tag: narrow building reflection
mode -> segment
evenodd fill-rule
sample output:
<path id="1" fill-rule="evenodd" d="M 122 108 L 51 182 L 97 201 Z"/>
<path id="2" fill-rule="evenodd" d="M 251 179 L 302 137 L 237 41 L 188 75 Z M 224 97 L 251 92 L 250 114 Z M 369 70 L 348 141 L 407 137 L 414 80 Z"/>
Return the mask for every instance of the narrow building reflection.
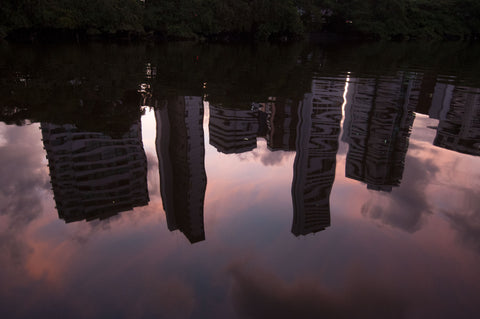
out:
<path id="1" fill-rule="evenodd" d="M 453 91 L 455 88 L 455 86 L 451 84 L 437 82 L 434 88 L 432 95 L 432 101 L 429 109 L 427 114 L 428 114 L 430 118 L 436 119 L 441 121 L 445 120 L 448 111 L 449 111 L 451 100 L 452 102 Z"/>
<path id="2" fill-rule="evenodd" d="M 268 133 L 266 136 L 268 150 L 275 151 L 281 150 L 286 151 L 295 151 L 296 147 L 297 126 L 298 122 L 298 110 L 300 103 L 291 99 L 279 98 L 270 98 L 274 101 L 265 105 L 265 111 L 268 115 L 267 119 Z"/>
<path id="3" fill-rule="evenodd" d="M 329 198 L 335 177 L 336 155 L 338 148 L 338 139 L 340 131 L 341 111 L 345 83 L 343 81 L 323 79 L 312 81 L 312 93 L 306 94 L 298 110 L 299 117 L 296 141 L 296 155 L 294 163 L 294 175 L 292 185 L 292 196 L 294 212 L 292 231 L 295 236 L 304 235 L 323 230 L 330 225 L 330 202 Z"/>
<path id="4" fill-rule="evenodd" d="M 203 122 L 204 109 L 202 98 L 194 96 L 181 96 L 170 98 L 157 104 L 155 115 L 157 127 L 156 146 L 159 166 L 161 194 L 169 231 L 180 230 L 192 244 L 205 239 L 203 215 L 205 194 L 207 181 L 204 163 L 205 157 Z"/>
<path id="5" fill-rule="evenodd" d="M 102 133 L 82 131 L 75 126 L 70 124 L 60 125 L 48 123 L 41 123 L 42 137 L 47 156 L 55 202 L 59 217 L 68 223 L 83 220 L 104 219 L 135 207 L 148 205 L 149 200 L 147 186 L 147 162 L 142 142 L 141 125 L 139 121 L 131 126 L 130 130 L 118 138 L 113 138 Z"/>

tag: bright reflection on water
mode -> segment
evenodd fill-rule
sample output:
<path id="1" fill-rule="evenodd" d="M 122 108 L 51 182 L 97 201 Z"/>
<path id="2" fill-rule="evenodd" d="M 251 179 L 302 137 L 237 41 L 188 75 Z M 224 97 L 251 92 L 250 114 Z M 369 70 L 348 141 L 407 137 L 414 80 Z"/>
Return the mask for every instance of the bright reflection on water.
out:
<path id="1" fill-rule="evenodd" d="M 395 44 L 346 47 L 294 46 L 227 47 L 208 45 L 176 44 L 156 47 L 99 45 L 28 48 L 1 46 L 1 52 L 0 185 L 0 318 L 60 317 L 87 318 L 476 318 L 480 313 L 480 123 L 480 95 L 478 47 L 462 47 L 458 44 L 432 48 Z"/>

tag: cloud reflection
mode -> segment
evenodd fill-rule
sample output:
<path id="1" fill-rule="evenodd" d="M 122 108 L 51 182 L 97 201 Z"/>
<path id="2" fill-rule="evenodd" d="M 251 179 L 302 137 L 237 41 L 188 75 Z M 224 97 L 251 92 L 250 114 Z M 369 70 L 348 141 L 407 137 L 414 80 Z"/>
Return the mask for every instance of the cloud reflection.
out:
<path id="1" fill-rule="evenodd" d="M 230 271 L 233 281 L 231 292 L 234 306 L 241 317 L 256 318 L 403 318 L 406 312 L 407 305 L 401 296 L 392 292 L 382 281 L 374 278 L 364 279 L 360 276 L 355 277 L 343 290 L 335 292 L 325 287 L 316 279 L 309 280 L 305 278 L 289 283 L 263 269 L 253 269 L 239 263 L 230 265 Z"/>
<path id="2" fill-rule="evenodd" d="M 42 193 L 48 191 L 49 187 L 48 173 L 42 162 L 44 153 L 38 150 L 40 138 L 38 134 L 31 134 L 38 130 L 38 125 L 32 125 L 29 129 L 7 126 L 2 130 L 3 135 L 2 139 L 7 142 L 0 147 L 0 174 L 2 178 L 0 185 L 0 216 L 2 220 L 2 227 L 0 237 L 0 248 L 2 252 L 0 258 L 2 265 L 11 265 L 4 260 L 10 260 L 17 267 L 24 263 L 27 256 L 33 250 L 20 236 L 29 224 L 39 216 L 43 209 L 42 204 Z"/>
<path id="3" fill-rule="evenodd" d="M 29 258 L 35 253 L 34 244 L 27 239 L 29 226 L 42 215 L 44 198 L 50 196 L 48 171 L 43 163 L 45 154 L 42 150 L 40 142 L 40 133 L 36 124 L 26 127 L 3 126 L 1 140 L 6 142 L 0 146 L 0 174 L 2 178 L 0 182 L 0 251 L 0 263 L 2 271 L 0 271 L 0 297 L 0 318 L 10 318 L 12 314 L 6 313 L 2 309 L 24 309 L 25 303 L 24 296 L 41 287 L 43 283 L 43 277 L 38 278 L 33 284 L 26 275 Z M 12 280 L 16 285 L 11 285 Z M 23 310 L 19 311 L 20 317 Z"/>
<path id="4" fill-rule="evenodd" d="M 439 170 L 438 166 L 430 159 L 423 160 L 417 157 L 409 156 L 407 159 L 406 170 L 402 187 L 397 188 L 387 195 L 376 192 L 372 192 L 372 196 L 362 207 L 361 211 L 362 215 L 379 221 L 383 223 L 410 233 L 413 233 L 421 229 L 425 220 L 424 216 L 432 212 L 431 206 L 428 202 L 426 194 L 426 188 L 435 177 Z"/>
<path id="5" fill-rule="evenodd" d="M 462 189 L 462 191 L 465 195 L 463 202 L 463 209 L 459 211 L 446 211 L 444 213 L 448 218 L 452 228 L 457 231 L 457 239 L 466 247 L 472 249 L 478 253 L 480 253 L 480 213 L 479 209 L 480 205 L 480 193 L 470 189 Z"/>
<path id="6" fill-rule="evenodd" d="M 234 155 L 241 161 L 249 161 L 258 162 L 266 166 L 283 166 L 293 158 L 295 157 L 295 152 L 277 151 L 272 151 L 267 148 L 267 144 L 264 140 L 258 139 L 257 142 L 257 148 L 249 152 Z"/>

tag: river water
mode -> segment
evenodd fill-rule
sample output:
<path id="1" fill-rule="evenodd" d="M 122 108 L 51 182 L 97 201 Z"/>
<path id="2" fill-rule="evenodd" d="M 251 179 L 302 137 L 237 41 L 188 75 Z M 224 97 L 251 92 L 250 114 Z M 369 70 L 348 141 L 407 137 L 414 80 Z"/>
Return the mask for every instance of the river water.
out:
<path id="1" fill-rule="evenodd" d="M 475 318 L 480 312 L 480 46 L 454 43 L 434 44 L 378 43 L 357 44 L 221 45 L 186 43 L 162 44 L 90 44 L 72 45 L 0 45 L 0 318 Z"/>

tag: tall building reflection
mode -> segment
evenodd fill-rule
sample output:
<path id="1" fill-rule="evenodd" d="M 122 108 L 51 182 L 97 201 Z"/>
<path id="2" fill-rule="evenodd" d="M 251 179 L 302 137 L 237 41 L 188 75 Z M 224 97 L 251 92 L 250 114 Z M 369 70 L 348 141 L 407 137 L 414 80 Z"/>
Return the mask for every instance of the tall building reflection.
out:
<path id="1" fill-rule="evenodd" d="M 155 115 L 157 126 L 156 146 L 159 165 L 161 190 L 163 205 L 166 214 L 168 229 L 172 231 L 177 229 L 184 233 L 190 242 L 194 243 L 205 239 L 203 216 L 205 194 L 207 181 L 204 163 L 205 153 L 204 144 L 203 121 L 204 108 L 202 98 L 198 97 L 181 96 L 168 99 L 155 108 Z"/>
<path id="2" fill-rule="evenodd" d="M 338 149 L 338 137 L 340 132 L 341 108 L 343 103 L 344 81 L 324 79 L 312 81 L 312 93 L 306 94 L 299 108 L 298 125 L 296 141 L 296 148 L 297 152 L 294 164 L 294 175 L 292 185 L 292 194 L 294 213 L 292 233 L 298 236 L 320 231 L 330 226 L 330 204 L 329 199 L 335 176 L 336 158 L 336 153 Z"/>
<path id="3" fill-rule="evenodd" d="M 83 220 L 103 219 L 135 207 L 147 205 L 149 201 L 147 186 L 147 162 L 142 142 L 141 125 L 139 121 L 130 127 L 130 130 L 119 138 L 113 138 L 102 133 L 82 131 L 74 125 L 60 125 L 48 123 L 41 123 L 42 138 L 47 155 L 52 187 L 59 217 L 68 223 Z"/>
<path id="4" fill-rule="evenodd" d="M 345 110 L 344 132 L 342 138 L 349 146 L 346 162 L 346 177 L 366 183 L 369 189 L 390 192 L 394 186 L 399 186 L 403 175 L 405 157 L 408 147 L 410 134 L 415 116 L 414 112 L 417 102 L 420 83 L 416 76 L 405 73 L 401 73 L 394 77 L 386 77 L 371 79 L 350 79 Z"/>
<path id="5" fill-rule="evenodd" d="M 441 102 L 445 103 L 432 104 L 432 108 L 439 108 L 440 104 L 442 112 L 439 117 L 440 121 L 438 127 L 436 136 L 434 141 L 434 145 L 451 150 L 462 153 L 480 156 L 480 88 L 459 87 L 453 88 L 444 84 L 448 88 L 452 88 L 449 91 L 445 90 L 445 95 L 448 97 Z M 448 110 L 444 105 L 448 105 L 448 101 L 450 101 Z"/>

